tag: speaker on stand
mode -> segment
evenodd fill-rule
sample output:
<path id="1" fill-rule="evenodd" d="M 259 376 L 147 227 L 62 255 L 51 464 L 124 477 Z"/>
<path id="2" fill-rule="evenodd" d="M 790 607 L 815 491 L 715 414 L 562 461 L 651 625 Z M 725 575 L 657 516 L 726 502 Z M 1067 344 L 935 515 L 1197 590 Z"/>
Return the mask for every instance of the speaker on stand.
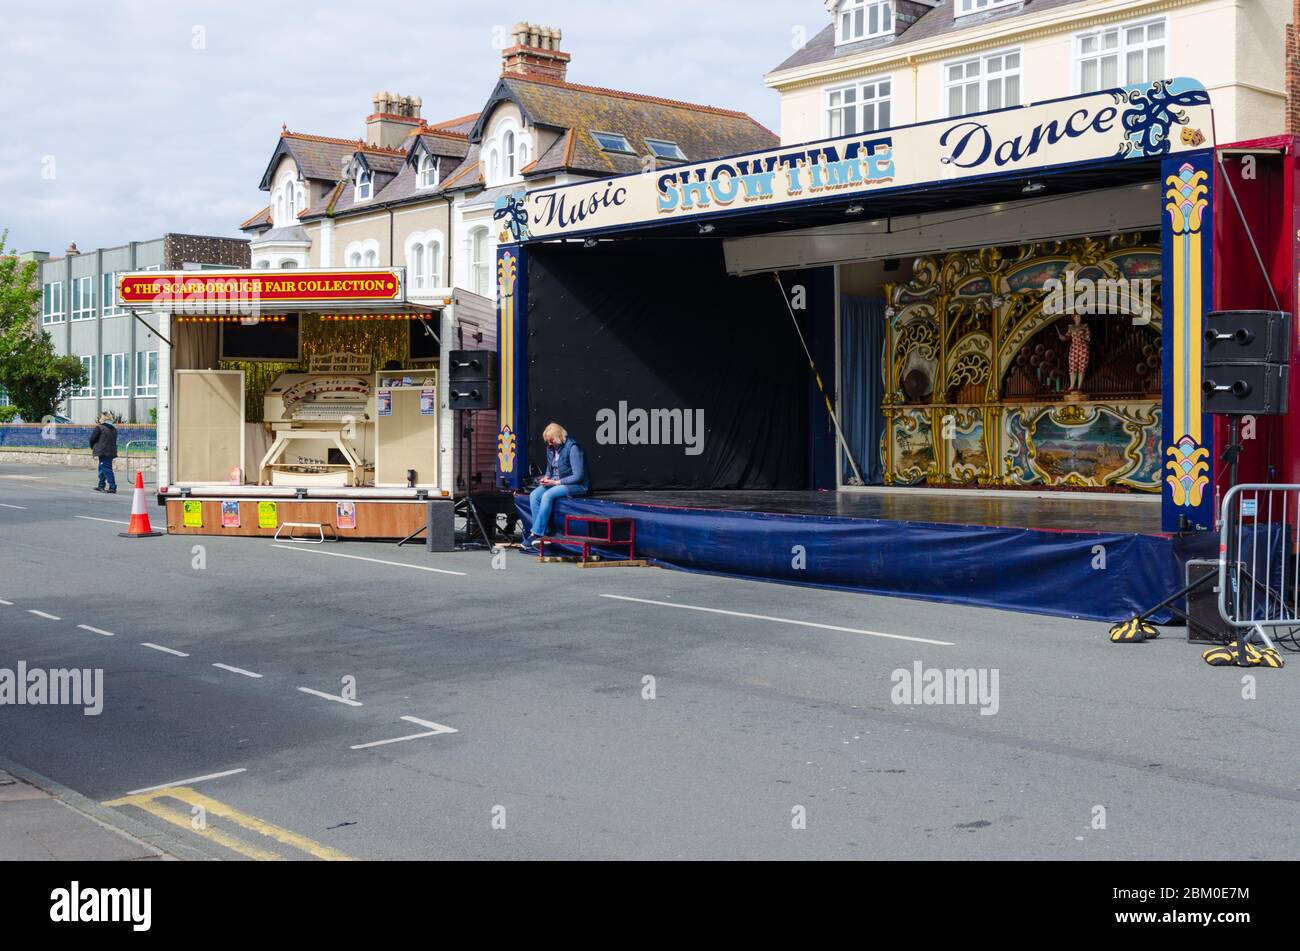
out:
<path id="1" fill-rule="evenodd" d="M 462 466 L 465 482 L 464 495 L 455 499 L 455 514 L 466 518 L 466 545 L 472 535 L 471 526 L 476 526 L 483 543 L 491 548 L 493 537 L 487 530 L 474 497 L 472 480 L 475 454 L 476 411 L 498 409 L 499 396 L 498 371 L 498 354 L 492 350 L 454 350 L 449 353 L 448 381 L 450 410 L 468 412 L 470 425 L 463 428 L 458 437 L 468 442 L 468 454 L 461 457 L 469 463 Z"/>
<path id="2" fill-rule="evenodd" d="M 1219 459 L 1228 465 L 1228 490 L 1237 484 L 1239 458 L 1243 448 L 1240 439 L 1240 417 L 1278 415 L 1287 413 L 1290 351 L 1291 314 L 1279 311 L 1235 310 L 1211 312 L 1206 316 L 1203 353 L 1202 409 L 1205 413 L 1228 416 L 1230 439 Z M 1217 589 L 1204 590 L 1211 578 L 1217 581 L 1217 572 L 1206 579 L 1207 584 L 1188 591 L 1189 640 L 1238 640 L 1238 649 L 1244 651 L 1245 632 L 1222 628 L 1217 609 Z M 1236 563 L 1241 553 L 1221 550 L 1220 557 Z M 1186 566 L 1190 577 L 1194 562 Z"/>

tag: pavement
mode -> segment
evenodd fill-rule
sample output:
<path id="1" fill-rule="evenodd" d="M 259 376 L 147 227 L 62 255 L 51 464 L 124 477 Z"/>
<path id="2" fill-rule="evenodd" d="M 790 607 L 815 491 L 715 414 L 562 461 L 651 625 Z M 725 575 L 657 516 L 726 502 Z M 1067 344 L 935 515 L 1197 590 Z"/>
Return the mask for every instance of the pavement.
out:
<path id="1" fill-rule="evenodd" d="M 515 552 L 431 554 L 390 544 L 280 545 L 267 540 L 185 536 L 121 540 L 132 496 L 94 494 L 77 470 L 0 466 L 0 669 L 89 671 L 81 704 L 0 706 L 0 769 L 25 771 L 24 799 L 0 806 L 0 858 L 73 847 L 63 824 L 92 824 L 132 858 L 302 859 L 771 858 L 984 859 L 1297 859 L 1300 847 L 1292 819 L 1300 798 L 1297 663 L 1279 671 L 1208 667 L 1177 627 L 1147 645 L 1110 645 L 1104 624 L 647 568 L 580 569 Z M 903 684 L 967 670 L 987 688 L 977 702 L 900 703 Z M 102 672 L 101 710 L 90 715 L 93 672 Z"/>

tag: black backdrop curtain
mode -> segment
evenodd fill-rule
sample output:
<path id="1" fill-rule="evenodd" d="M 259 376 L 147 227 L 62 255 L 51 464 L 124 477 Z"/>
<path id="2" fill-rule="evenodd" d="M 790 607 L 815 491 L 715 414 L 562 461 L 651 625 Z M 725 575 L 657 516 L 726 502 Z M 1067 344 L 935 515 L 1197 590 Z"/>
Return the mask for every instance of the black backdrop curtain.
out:
<path id="1" fill-rule="evenodd" d="M 591 249 L 575 243 L 530 248 L 528 308 L 530 463 L 539 468 L 545 463 L 541 430 L 551 419 L 560 422 L 585 447 L 596 489 L 802 489 L 808 486 L 808 423 L 807 366 L 777 286 L 770 275 L 740 278 L 726 276 L 720 243 L 713 241 L 635 241 L 605 242 Z M 697 455 L 679 441 L 665 446 L 598 441 L 598 420 L 657 409 L 703 412 L 704 436 Z"/>

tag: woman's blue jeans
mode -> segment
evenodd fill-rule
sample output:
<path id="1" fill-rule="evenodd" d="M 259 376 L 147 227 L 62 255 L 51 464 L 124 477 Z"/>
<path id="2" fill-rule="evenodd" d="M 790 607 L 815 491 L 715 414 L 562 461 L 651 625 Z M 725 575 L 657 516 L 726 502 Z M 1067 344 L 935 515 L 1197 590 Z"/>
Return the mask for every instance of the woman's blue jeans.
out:
<path id="1" fill-rule="evenodd" d="M 580 485 L 554 485 L 552 486 L 539 486 L 530 493 L 530 508 L 532 515 L 531 534 L 538 536 L 547 535 L 551 511 L 555 502 L 560 498 L 581 496 L 586 494 L 587 489 Z"/>

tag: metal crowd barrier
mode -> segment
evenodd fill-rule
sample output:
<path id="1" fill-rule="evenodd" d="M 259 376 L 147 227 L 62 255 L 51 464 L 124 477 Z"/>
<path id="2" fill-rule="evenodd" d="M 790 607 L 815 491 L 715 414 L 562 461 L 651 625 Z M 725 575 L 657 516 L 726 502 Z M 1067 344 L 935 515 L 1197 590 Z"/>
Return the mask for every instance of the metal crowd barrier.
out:
<path id="1" fill-rule="evenodd" d="M 125 467 L 126 471 L 124 480 L 128 483 L 133 483 L 135 476 L 134 467 L 132 459 L 132 447 L 137 445 L 150 447 L 156 455 L 156 441 L 152 440 L 131 440 L 126 443 L 124 449 Z"/>
<path id="2" fill-rule="evenodd" d="M 1222 498 L 1218 587 L 1219 612 L 1225 623 L 1237 631 L 1239 647 L 1256 636 L 1268 647 L 1274 647 L 1270 634 L 1294 646 L 1300 626 L 1300 557 L 1296 551 L 1297 525 L 1300 521 L 1300 484 L 1245 484 L 1233 487 Z"/>

